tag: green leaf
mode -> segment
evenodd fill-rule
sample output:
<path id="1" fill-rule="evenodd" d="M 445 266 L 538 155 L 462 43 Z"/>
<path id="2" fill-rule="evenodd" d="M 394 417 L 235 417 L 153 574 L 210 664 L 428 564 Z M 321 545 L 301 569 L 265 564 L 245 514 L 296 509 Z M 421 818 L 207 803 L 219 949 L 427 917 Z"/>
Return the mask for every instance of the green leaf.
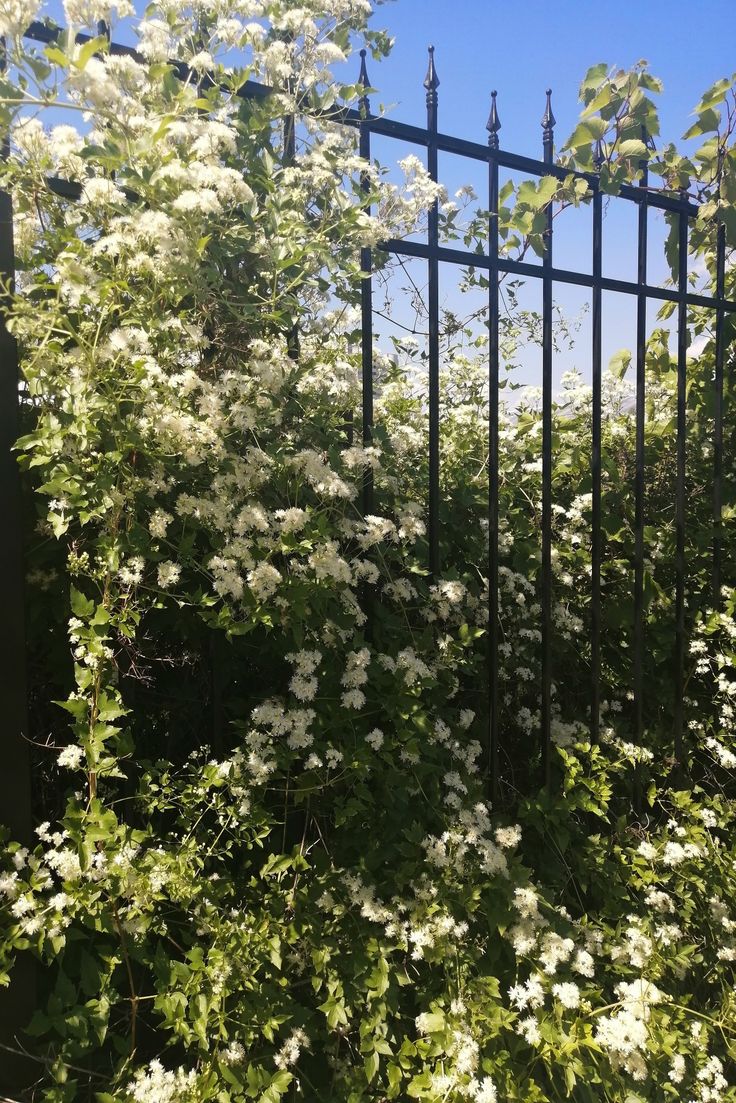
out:
<path id="1" fill-rule="evenodd" d="M 581 118 L 585 119 L 589 117 L 604 108 L 610 103 L 613 93 L 613 89 L 610 84 L 606 84 L 587 106 L 581 114 Z"/>
<path id="2" fill-rule="evenodd" d="M 517 203 L 527 206 L 534 210 L 540 209 L 546 206 L 558 190 L 558 180 L 552 176 L 546 176 L 537 181 L 524 181 L 517 190 Z"/>
<path id="3" fill-rule="evenodd" d="M 699 115 L 708 109 L 716 106 L 724 101 L 729 90 L 732 87 L 734 78 L 722 78 L 714 83 L 703 95 L 695 110 Z"/>
<path id="4" fill-rule="evenodd" d="M 608 369 L 616 378 L 622 379 L 626 373 L 631 363 L 632 356 L 630 350 L 626 349 L 621 349 L 612 356 L 609 362 Z"/>
<path id="5" fill-rule="evenodd" d="M 89 618 L 93 613 L 95 609 L 95 602 L 87 598 L 73 586 L 70 589 L 70 603 L 73 614 L 81 619 Z"/>
<path id="6" fill-rule="evenodd" d="M 367 1082 L 371 1083 L 375 1077 L 380 1067 L 380 1059 L 378 1054 L 375 1051 L 364 1058 L 364 1066 Z"/>
<path id="7" fill-rule="evenodd" d="M 697 121 L 687 130 L 683 136 L 684 140 L 700 136 L 706 133 L 717 132 L 719 129 L 721 121 L 721 113 L 712 108 L 708 108 L 699 113 Z"/>
<path id="8" fill-rule="evenodd" d="M 70 64 L 70 58 L 58 46 L 50 45 L 45 48 L 45 54 L 48 59 L 57 65 L 64 68 L 68 68 Z"/>
<path id="9" fill-rule="evenodd" d="M 620 157 L 630 159 L 643 160 L 647 158 L 647 148 L 644 142 L 638 139 L 629 139 L 620 143 L 616 148 Z"/>
<path id="10" fill-rule="evenodd" d="M 586 73 L 580 85 L 580 90 L 581 98 L 583 98 L 583 93 L 599 88 L 602 82 L 607 76 L 609 67 L 604 61 L 589 68 Z"/>
<path id="11" fill-rule="evenodd" d="M 77 57 L 72 59 L 71 63 L 78 70 L 83 71 L 90 59 L 97 53 L 107 51 L 108 47 L 108 41 L 106 36 L 97 36 L 82 46 Z"/>

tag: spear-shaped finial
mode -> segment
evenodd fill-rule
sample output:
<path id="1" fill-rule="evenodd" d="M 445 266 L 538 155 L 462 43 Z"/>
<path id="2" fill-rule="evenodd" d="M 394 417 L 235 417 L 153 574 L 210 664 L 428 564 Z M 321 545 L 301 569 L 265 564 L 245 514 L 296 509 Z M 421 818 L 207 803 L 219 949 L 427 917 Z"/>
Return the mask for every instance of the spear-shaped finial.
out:
<path id="1" fill-rule="evenodd" d="M 543 141 L 551 141 L 553 136 L 552 131 L 556 123 L 551 104 L 551 99 L 552 91 L 549 87 L 546 91 L 546 102 L 545 111 L 541 121 L 543 129 Z"/>
<path id="2" fill-rule="evenodd" d="M 97 30 L 98 36 L 107 38 L 109 43 L 111 39 L 111 27 L 103 18 L 97 22 Z"/>
<path id="3" fill-rule="evenodd" d="M 649 159 L 651 153 L 655 152 L 656 148 L 653 137 L 648 132 L 646 125 L 642 124 L 641 129 L 641 139 L 646 149 L 645 160 Z"/>
<path id="4" fill-rule="evenodd" d="M 489 136 L 488 143 L 490 148 L 498 149 L 499 145 L 498 131 L 502 128 L 498 114 L 496 100 L 498 91 L 494 90 L 491 93 L 491 105 L 489 117 L 486 126 Z"/>
<path id="5" fill-rule="evenodd" d="M 593 157 L 593 163 L 596 171 L 600 171 L 605 158 L 604 157 L 603 144 L 600 136 L 596 139 Z"/>
<path id="6" fill-rule="evenodd" d="M 436 71 L 434 59 L 434 46 L 429 46 L 428 51 L 429 56 L 427 73 L 424 82 L 424 86 L 427 91 L 427 106 L 437 106 L 437 89 L 440 84 Z"/>
<path id="7" fill-rule="evenodd" d="M 367 71 L 366 62 L 367 50 L 364 48 L 360 50 L 361 61 L 358 82 L 361 87 L 365 90 L 370 87 L 370 82 Z M 360 108 L 364 114 L 370 115 L 370 106 L 369 99 L 365 91 L 359 101 Z"/>
<path id="8" fill-rule="evenodd" d="M 553 157 L 553 144 L 554 138 L 553 131 L 556 121 L 552 110 L 551 99 L 552 90 L 548 88 L 546 91 L 546 102 L 545 111 L 541 121 L 543 132 L 543 140 L 544 158 L 546 162 L 551 162 Z"/>

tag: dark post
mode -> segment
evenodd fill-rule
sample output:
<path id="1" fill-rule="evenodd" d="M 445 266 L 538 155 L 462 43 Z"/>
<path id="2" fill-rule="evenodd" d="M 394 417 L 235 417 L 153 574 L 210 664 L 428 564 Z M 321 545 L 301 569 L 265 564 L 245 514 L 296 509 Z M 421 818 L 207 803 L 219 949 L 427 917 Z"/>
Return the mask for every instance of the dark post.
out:
<path id="1" fill-rule="evenodd" d="M 32 846 L 32 798 L 27 711 L 23 539 L 23 513 L 19 473 L 13 449 L 19 434 L 19 369 L 17 345 L 6 324 L 3 308 L 9 305 L 7 295 L 3 293 L 0 302 L 0 515 L 4 519 L 0 543 L 0 606 L 3 618 L 3 629 L 0 633 L 0 689 L 4 734 L 0 775 L 0 820 L 9 830 L 11 839 L 27 846 Z M 21 955 L 11 974 L 10 988 L 0 990 L 0 1044 L 18 1050 L 18 1036 L 31 1018 L 35 1003 L 36 973 L 33 961 L 28 955 Z M 12 294 L 15 268 L 14 253 L 12 196 L 0 190 L 0 283 Z M 5 1051 L 0 1058 L 0 1090 L 12 1091 L 30 1083 L 34 1071 L 23 1057 Z M 5 41 L 0 44 L 0 71 L 6 68 Z M 7 135 L 2 138 L 2 159 L 9 155 L 9 141 Z"/>
<path id="2" fill-rule="evenodd" d="M 498 224 L 499 184 L 498 161 L 493 155 L 499 148 L 498 133 L 501 127 L 496 104 L 497 94 L 494 90 L 491 94 L 491 109 L 486 128 L 489 133 L 489 233 L 488 252 L 490 263 L 488 279 L 489 311 L 489 462 L 488 541 L 489 567 L 488 581 L 489 649 L 489 731 L 488 764 L 490 798 L 495 801 L 498 795 L 499 775 L 498 691 L 498 623 L 499 619 L 498 598 L 499 568 L 498 525 L 499 503 L 499 290 L 497 265 L 499 250 Z"/>
<path id="3" fill-rule="evenodd" d="M 592 441 L 591 464 L 592 489 L 591 596 L 591 706 L 590 727 L 591 743 L 597 743 L 599 734 L 600 708 L 600 662 L 601 596 L 600 581 L 602 554 L 601 508 L 601 412 L 602 404 L 601 381 L 602 261 L 602 198 L 599 180 L 593 182 L 593 248 L 592 327 Z M 595 148 L 594 161 L 596 171 L 600 171 L 603 160 L 602 146 L 599 139 Z"/>
<path id="4" fill-rule="evenodd" d="M 552 524 L 552 256 L 553 211 L 551 202 L 547 208 L 547 224 L 545 234 L 545 249 L 543 261 L 542 350 L 542 548 L 541 574 L 542 638 L 541 734 L 542 771 L 544 784 L 549 787 L 551 763 L 551 711 L 552 569 L 551 558 Z M 546 165 L 552 164 L 555 120 L 551 105 L 551 89 L 548 89 L 545 111 L 541 123 L 543 130 L 543 159 Z"/>
<path id="5" fill-rule="evenodd" d="M 647 209 L 646 190 L 648 186 L 648 159 L 640 162 L 641 176 L 639 183 L 642 193 L 638 209 L 636 357 L 635 438 L 635 535 L 634 562 L 634 629 L 633 679 L 635 743 L 641 744 L 643 736 L 643 672 L 644 616 L 643 580 L 644 572 L 644 502 L 645 480 L 645 384 L 647 317 Z M 643 143 L 648 146 L 647 132 L 642 130 Z"/>
<path id="6" fill-rule="evenodd" d="M 5 73 L 7 66 L 7 53 L 6 40 L 5 36 L 0 36 L 0 73 Z M 5 160 L 9 157 L 10 149 L 9 133 L 2 134 L 2 140 L 0 146 L 0 159 Z"/>
<path id="7" fill-rule="evenodd" d="M 676 483 L 676 599 L 674 753 L 678 765 L 682 763 L 683 753 L 683 713 L 685 646 L 685 588 L 686 558 L 685 554 L 686 484 L 687 377 L 687 301 L 688 214 L 683 210 L 678 216 L 678 292 L 680 297 L 678 307 L 677 372 Z M 681 192 L 683 201 L 687 201 L 687 186 Z"/>
<path id="8" fill-rule="evenodd" d="M 284 116 L 283 129 L 283 140 L 284 146 L 283 163 L 287 166 L 294 164 L 296 153 L 295 118 L 294 113 L 289 113 Z M 287 348 L 289 357 L 293 360 L 299 360 L 299 331 L 298 324 L 295 320 L 287 335 Z M 291 94 L 294 90 L 293 78 L 289 78 L 286 88 L 287 92 Z M 287 37 L 287 42 L 292 40 Z"/>
<path id="9" fill-rule="evenodd" d="M 0 634 L 0 675 L 2 690 L 3 725 L 7 735 L 0 773 L 0 816 L 11 833 L 11 838 L 26 844 L 31 840 L 31 802 L 25 667 L 24 580 L 22 539 L 23 519 L 19 473 L 13 449 L 19 434 L 19 369 L 16 341 L 7 329 L 4 313 L 0 310 L 0 514 L 4 520 L 0 551 L 0 585 L 2 589 L 3 630 Z M 14 275 L 13 211 L 11 194 L 0 190 L 0 281 L 12 294 Z M 0 308 L 9 306 L 8 297 L 3 293 Z"/>
<path id="10" fill-rule="evenodd" d="M 439 278 L 438 245 L 439 203 L 435 200 L 428 213 L 428 352 L 429 392 L 428 396 L 429 438 L 429 508 L 428 513 L 429 573 L 436 580 L 440 570 L 439 551 L 439 467 L 440 463 L 439 434 Z M 437 181 L 438 171 L 437 129 L 438 100 L 437 89 L 440 83 L 436 73 L 434 58 L 434 47 L 430 45 L 428 70 L 424 82 L 426 93 L 428 143 L 428 171 L 432 181 Z"/>
<path id="11" fill-rule="evenodd" d="M 724 330 L 725 316 L 723 306 L 725 295 L 725 274 L 726 228 L 719 209 L 716 235 L 716 311 L 714 384 L 715 388 L 714 439 L 713 519 L 714 523 L 712 573 L 712 598 L 714 610 L 722 607 L 721 587 L 722 539 L 722 489 L 724 378 Z M 720 199 L 720 176 L 724 152 L 721 148 L 719 160 L 719 203 Z"/>
<path id="12" fill-rule="evenodd" d="M 362 437 L 364 447 L 370 446 L 373 438 L 373 332 L 372 305 L 372 252 L 368 246 L 361 249 L 360 262 L 362 275 L 361 286 L 361 342 L 362 364 Z M 371 157 L 370 140 L 370 103 L 365 90 L 360 100 L 359 154 L 361 158 L 369 162 Z M 363 473 L 362 504 L 364 516 L 373 512 L 373 470 L 368 466 Z M 359 83 L 366 91 L 370 86 L 366 66 L 366 50 L 362 48 Z M 361 189 L 365 195 L 370 192 L 370 181 L 367 172 L 361 175 Z"/>

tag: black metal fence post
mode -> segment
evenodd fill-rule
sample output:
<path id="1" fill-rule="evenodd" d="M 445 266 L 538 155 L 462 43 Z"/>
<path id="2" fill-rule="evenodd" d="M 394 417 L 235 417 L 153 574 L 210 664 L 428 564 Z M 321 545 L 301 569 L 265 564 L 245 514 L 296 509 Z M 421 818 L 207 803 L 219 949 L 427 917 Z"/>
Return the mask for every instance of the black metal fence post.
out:
<path id="1" fill-rule="evenodd" d="M 486 128 L 489 133 L 489 229 L 488 252 L 490 264 L 488 276 L 489 340 L 489 410 L 488 415 L 489 453 L 488 550 L 489 562 L 488 583 L 489 705 L 488 762 L 490 798 L 497 800 L 499 780 L 498 691 L 499 603 L 499 399 L 499 276 L 497 264 L 499 251 L 499 180 L 498 163 L 493 154 L 499 149 L 498 133 L 501 127 L 496 104 L 497 91 L 491 92 L 491 109 Z"/>
<path id="2" fill-rule="evenodd" d="M 635 499 L 633 647 L 634 730 L 636 743 L 641 744 L 643 733 L 643 661 L 644 635 L 644 505 L 645 483 L 645 410 L 647 322 L 647 238 L 648 216 L 647 194 L 648 182 L 648 159 L 643 159 L 640 164 L 641 175 L 639 183 L 641 194 L 638 210 L 637 252 L 636 378 L 635 411 Z M 641 135 L 646 146 L 649 140 L 644 130 Z"/>
<path id="3" fill-rule="evenodd" d="M 439 263 L 438 256 L 439 234 L 439 204 L 436 198 L 428 212 L 428 394 L 429 450 L 428 538 L 429 544 L 429 573 L 435 581 L 440 571 L 439 538 L 440 465 L 439 418 Z M 437 76 L 434 59 L 434 47 L 430 45 L 428 70 L 424 82 L 426 94 L 428 144 L 427 149 L 427 165 L 430 178 L 436 182 L 438 178 L 438 151 L 437 140 L 438 118 L 438 97 L 437 92 L 440 82 Z"/>
<path id="4" fill-rule="evenodd" d="M 687 347 L 688 341 L 687 310 L 688 214 L 683 212 L 678 215 L 678 292 L 680 296 L 678 308 L 677 371 L 676 476 L 676 508 L 675 512 L 676 542 L 675 566 L 676 572 L 675 678 L 674 749 L 674 755 L 678 765 L 683 761 L 683 708 L 685 653 L 685 590 L 686 568 L 685 536 L 686 514 L 686 441 L 687 419 Z M 686 198 L 686 187 L 682 198 Z"/>
<path id="5" fill-rule="evenodd" d="M 0 684 L 2 688 L 3 724 L 6 734 L 0 778 L 0 801 L 3 811 L 3 822 L 10 828 L 11 837 L 26 844 L 32 837 L 26 680 L 23 549 L 22 544 L 23 518 L 19 473 L 13 449 L 19 434 L 19 370 L 17 344 L 7 327 L 4 311 L 12 294 L 15 270 L 12 197 L 7 191 L 0 191 L 0 279 L 3 288 L 0 309 L 0 514 L 3 518 L 3 536 L 0 542 L 0 607 L 3 612 L 3 630 L 0 634 Z"/>
<path id="6" fill-rule="evenodd" d="M 361 287 L 361 352 L 362 374 L 362 446 L 367 447 L 372 443 L 374 414 L 373 407 L 373 325 L 372 302 L 372 249 L 365 246 L 361 251 L 360 262 L 362 276 Z M 371 153 L 370 126 L 370 102 L 365 90 L 360 100 L 361 123 L 359 129 L 359 155 L 364 160 L 370 163 Z M 364 515 L 372 514 L 374 493 L 373 472 L 371 466 L 366 466 L 363 473 L 362 506 Z M 362 48 L 359 83 L 366 91 L 370 86 L 366 65 L 366 50 Z M 365 171 L 361 176 L 361 189 L 364 195 L 370 193 L 370 177 Z M 365 210 L 370 215 L 370 205 Z"/>
<path id="7" fill-rule="evenodd" d="M 294 112 L 289 112 L 284 116 L 283 125 L 283 164 L 287 167 L 294 164 L 296 157 L 296 120 Z M 298 361 L 300 353 L 299 331 L 298 322 L 294 321 L 287 334 L 287 348 L 288 356 L 293 360 Z M 289 78 L 286 84 L 286 91 L 289 96 L 294 96 L 294 85 L 293 78 Z M 287 35 L 286 41 L 291 43 L 291 37 Z"/>
<path id="8" fill-rule="evenodd" d="M 553 209 L 551 201 L 547 206 L 542 285 L 542 536 L 541 563 L 542 651 L 541 686 L 541 752 L 543 783 L 548 787 L 551 779 L 551 705 L 552 671 L 552 407 L 553 400 L 552 383 L 553 351 L 552 318 L 552 279 Z M 543 161 L 547 166 L 552 164 L 555 120 L 551 105 L 551 89 L 547 89 L 545 111 L 541 123 L 543 130 Z"/>
<path id="9" fill-rule="evenodd" d="M 713 496 L 713 520 L 714 526 L 712 560 L 712 599 L 714 609 L 720 610 L 722 605 L 721 586 L 722 554 L 722 490 L 723 444 L 724 380 L 724 343 L 725 315 L 723 305 L 725 290 L 726 227 L 719 208 L 716 235 L 716 324 L 715 328 L 714 415 Z M 724 152 L 721 148 L 719 159 L 719 204 L 721 191 L 720 186 Z"/>
<path id="10" fill-rule="evenodd" d="M 0 544 L 0 606 L 3 618 L 3 629 L 0 633 L 0 702 L 4 732 L 0 778 L 0 817 L 12 840 L 27 846 L 32 846 L 32 790 L 28 732 L 23 540 L 23 511 L 19 472 L 13 449 L 19 434 L 19 367 L 16 341 L 8 329 L 4 311 L 12 294 L 15 270 L 12 197 L 7 191 L 0 191 L 0 405 L 0 515 L 4 519 Z M 10 987 L 0 990 L 0 1043 L 12 1050 L 19 1049 L 17 1038 L 35 1010 L 36 992 L 36 971 L 33 959 L 23 954 L 12 970 Z M 6 1050 L 0 1053 L 0 1088 L 10 1091 L 29 1084 L 34 1070 L 23 1056 Z M 5 161 L 10 151 L 9 137 L 4 135 L 0 157 Z M 4 40 L 0 45 L 0 69 L 6 68 Z"/>
<path id="11" fill-rule="evenodd" d="M 601 288 L 602 264 L 602 197 L 599 177 L 593 181 L 593 245 L 592 330 L 592 424 L 591 470 L 592 491 L 591 578 L 591 704 L 590 727 L 591 743 L 597 743 L 599 736 L 600 712 L 600 693 L 601 587 L 602 538 L 601 495 L 602 460 L 601 449 L 602 397 L 602 292 Z M 596 145 L 594 163 L 598 173 L 604 160 L 600 138 Z"/>

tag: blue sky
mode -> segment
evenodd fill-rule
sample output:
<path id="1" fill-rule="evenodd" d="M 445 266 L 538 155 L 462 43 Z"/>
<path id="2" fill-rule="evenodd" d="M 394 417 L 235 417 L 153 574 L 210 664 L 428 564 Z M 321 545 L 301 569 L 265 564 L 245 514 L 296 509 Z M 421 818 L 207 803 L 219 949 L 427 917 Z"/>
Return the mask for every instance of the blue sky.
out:
<path id="1" fill-rule="evenodd" d="M 372 25 L 385 27 L 396 40 L 391 58 L 372 68 L 371 78 L 381 90 L 383 103 L 397 105 L 392 114 L 408 122 L 422 122 L 424 107 L 422 81 L 426 65 L 426 46 L 434 43 L 440 81 L 440 127 L 468 138 L 484 140 L 490 89 L 498 88 L 503 146 L 532 155 L 541 151 L 541 120 L 546 86 L 552 86 L 558 135 L 565 136 L 572 130 L 577 114 L 577 85 L 589 66 L 602 61 L 625 68 L 644 57 L 666 86 L 662 106 L 663 134 L 667 140 L 677 139 L 688 126 L 687 119 L 705 87 L 736 69 L 736 3 L 732 0 L 603 0 L 519 0 L 513 5 L 490 0 L 391 0 L 377 7 Z"/>
<path id="2" fill-rule="evenodd" d="M 691 113 L 705 88 L 736 69 L 736 0 L 626 0 L 585 3 L 580 0 L 525 0 L 513 6 L 490 0 L 390 0 L 378 6 L 372 23 L 385 28 L 396 40 L 389 59 L 369 66 L 370 81 L 380 90 L 373 100 L 375 110 L 381 103 L 392 117 L 423 126 L 425 118 L 423 79 L 426 68 L 426 47 L 434 43 L 439 77 L 439 126 L 442 131 L 484 143 L 490 89 L 497 88 L 502 148 L 535 157 L 541 157 L 541 120 L 547 86 L 552 87 L 557 139 L 559 143 L 573 130 L 580 107 L 577 98 L 579 82 L 590 65 L 603 61 L 617 67 L 628 67 L 643 57 L 665 84 L 660 103 L 661 141 L 678 141 L 691 122 Z M 632 203 L 609 201 L 604 222 L 604 274 L 628 279 L 635 279 L 636 222 Z M 559 266 L 590 270 L 590 212 L 566 212 L 556 229 L 555 260 Z M 582 317 L 575 350 L 556 357 L 555 377 L 574 365 L 588 375 L 589 320 L 587 292 L 556 285 L 555 298 L 566 315 Z M 606 293 L 603 304 L 604 357 L 634 342 L 634 300 Z M 451 192 L 463 182 L 474 183 L 482 198 L 485 180 L 482 168 L 449 156 L 440 159 L 440 174 Z M 663 283 L 667 275 L 662 259 L 663 219 L 652 211 L 649 216 L 649 282 Z M 443 302 L 452 308 L 458 303 L 450 270 L 443 266 Z M 518 380 L 537 382 L 536 350 L 529 350 Z M 376 153 L 385 161 L 402 155 L 396 142 L 376 143 Z M 530 285 L 522 297 L 523 305 L 538 309 L 540 295 Z M 650 307 L 650 326 L 656 324 L 656 308 Z M 422 277 L 421 265 L 414 267 L 417 281 Z"/>

